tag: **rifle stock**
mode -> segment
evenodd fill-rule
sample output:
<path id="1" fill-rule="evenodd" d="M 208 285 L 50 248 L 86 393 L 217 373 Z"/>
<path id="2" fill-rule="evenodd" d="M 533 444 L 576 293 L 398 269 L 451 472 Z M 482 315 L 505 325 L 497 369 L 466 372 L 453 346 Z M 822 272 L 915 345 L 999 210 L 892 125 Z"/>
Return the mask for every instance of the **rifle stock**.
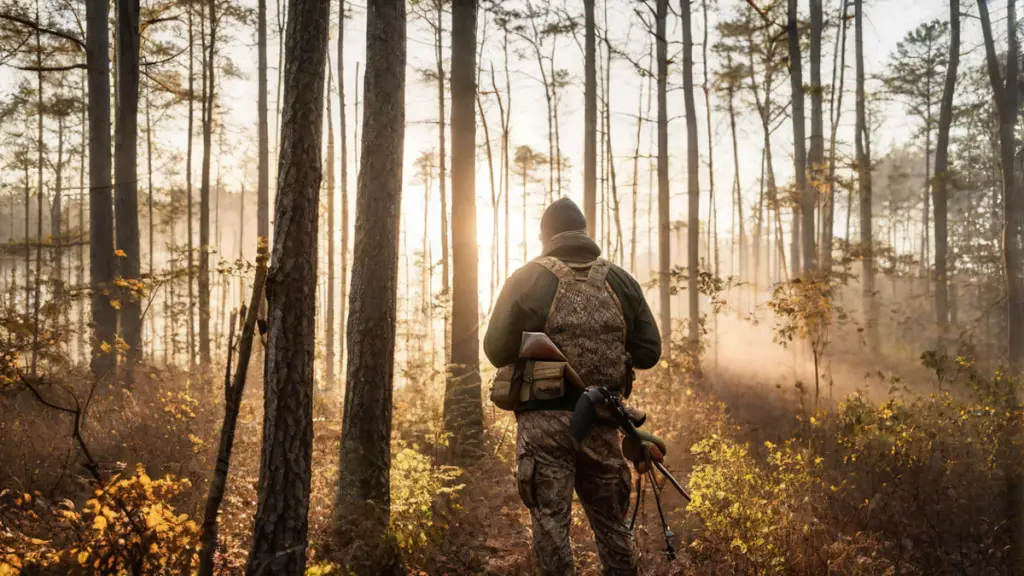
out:
<path id="1" fill-rule="evenodd" d="M 519 359 L 565 362 L 566 366 L 566 379 L 569 384 L 581 390 L 586 388 L 581 378 L 568 361 L 564 355 L 544 332 L 523 332 L 519 354 Z"/>

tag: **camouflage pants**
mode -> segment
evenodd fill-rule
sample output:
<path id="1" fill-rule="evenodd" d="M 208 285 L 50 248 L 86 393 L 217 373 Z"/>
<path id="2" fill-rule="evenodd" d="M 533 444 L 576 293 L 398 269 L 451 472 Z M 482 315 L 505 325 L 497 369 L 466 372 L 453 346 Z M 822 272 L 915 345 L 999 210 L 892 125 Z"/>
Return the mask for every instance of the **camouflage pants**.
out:
<path id="1" fill-rule="evenodd" d="M 635 575 L 637 571 L 633 551 L 633 538 L 626 523 L 631 491 L 631 472 L 621 453 L 618 430 L 608 426 L 595 427 L 581 443 L 575 442 L 570 433 L 571 413 L 566 411 L 535 411 L 518 414 L 517 461 L 517 480 L 519 495 L 531 512 L 536 573 L 545 576 L 575 574 L 569 538 L 573 489 L 577 493 L 594 532 L 605 575 Z"/>

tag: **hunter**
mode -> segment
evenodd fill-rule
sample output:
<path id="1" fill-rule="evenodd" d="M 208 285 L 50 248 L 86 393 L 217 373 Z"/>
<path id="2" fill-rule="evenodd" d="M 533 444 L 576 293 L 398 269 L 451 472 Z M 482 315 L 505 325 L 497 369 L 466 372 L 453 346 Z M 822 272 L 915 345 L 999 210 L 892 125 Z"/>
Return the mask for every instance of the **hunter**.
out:
<path id="1" fill-rule="evenodd" d="M 544 332 L 556 344 L 587 386 L 606 386 L 627 396 L 631 392 L 633 368 L 646 369 L 656 366 L 661 354 L 660 334 L 639 283 L 623 269 L 600 258 L 601 249 L 586 233 L 586 218 L 571 199 L 560 198 L 546 209 L 541 220 L 542 255 L 514 272 L 502 288 L 484 339 L 484 351 L 492 364 L 499 367 L 517 363 L 522 332 Z M 570 436 L 570 417 L 581 392 L 568 386 L 562 397 L 549 400 L 531 400 L 517 405 L 517 484 L 519 495 L 531 513 L 536 574 L 561 576 L 575 574 L 569 538 L 573 489 L 578 494 L 595 536 L 605 575 L 633 575 L 637 573 L 633 537 L 626 522 L 633 476 L 621 452 L 619 433 L 612 424 L 601 425 L 579 443 Z"/>

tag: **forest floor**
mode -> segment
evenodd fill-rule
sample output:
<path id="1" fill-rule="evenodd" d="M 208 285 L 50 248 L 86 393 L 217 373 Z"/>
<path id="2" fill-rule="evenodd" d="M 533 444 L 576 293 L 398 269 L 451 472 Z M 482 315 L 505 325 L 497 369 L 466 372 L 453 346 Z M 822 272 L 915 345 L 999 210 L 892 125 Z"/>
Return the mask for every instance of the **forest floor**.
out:
<path id="1" fill-rule="evenodd" d="M 807 354 L 773 345 L 766 333 L 740 332 L 722 321 L 722 344 L 707 354 L 701 379 L 655 371 L 641 375 L 629 403 L 648 412 L 647 429 L 668 440 L 667 466 L 695 495 L 691 506 L 669 488 L 662 493 L 666 516 L 680 546 L 679 558 L 669 563 L 657 510 L 648 489 L 636 531 L 639 564 L 643 575 L 779 573 L 909 574 L 994 573 L 1003 560 L 1005 527 L 998 517 L 1000 476 L 991 439 L 1000 429 L 999 413 L 964 391 L 965 401 L 935 394 L 934 377 L 910 359 L 868 358 L 852 338 L 840 339 L 829 358 L 818 411 L 814 411 Z M 486 456 L 474 466 L 456 471 L 439 464 L 446 440 L 441 430 L 442 379 L 436 374 L 417 376 L 406 368 L 410 384 L 395 391 L 392 476 L 392 524 L 410 574 L 531 574 L 530 518 L 515 488 L 515 418 L 486 406 Z M 213 466 L 223 408 L 219 389 L 204 390 L 184 371 L 151 369 L 131 388 L 97 390 L 82 423 L 82 437 L 106 473 L 128 476 L 141 464 L 150 478 L 185 478 L 191 483 L 162 505 L 199 520 Z M 28 392 L 15 386 L 0 393 L 0 413 L 17 415 L 0 421 L 0 569 L 6 552 L 30 561 L 32 545 L 75 551 L 84 532 L 46 514 L 68 501 L 84 511 L 92 492 L 68 415 L 44 407 Z M 255 358 L 239 420 L 226 497 L 221 510 L 218 563 L 223 574 L 241 574 L 249 545 L 259 472 L 262 408 L 259 359 Z M 332 510 L 336 489 L 342 411 L 336 393 L 318 393 L 314 408 L 313 478 L 309 517 L 310 573 L 332 573 Z M 575 505 L 572 522 L 573 553 L 580 575 L 601 573 L 592 535 L 581 507 Z M 90 396 L 87 377 L 70 371 L 42 392 L 53 402 L 74 403 Z M 20 495 L 36 494 L 29 515 Z"/>

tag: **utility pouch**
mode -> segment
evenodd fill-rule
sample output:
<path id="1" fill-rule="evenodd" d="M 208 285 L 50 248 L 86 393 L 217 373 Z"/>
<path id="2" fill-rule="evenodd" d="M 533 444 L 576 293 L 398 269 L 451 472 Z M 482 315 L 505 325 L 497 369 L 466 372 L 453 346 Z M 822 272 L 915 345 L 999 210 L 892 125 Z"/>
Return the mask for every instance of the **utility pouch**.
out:
<path id="1" fill-rule="evenodd" d="M 567 363 L 558 361 L 533 361 L 531 376 L 533 398 L 537 400 L 550 400 L 561 398 L 565 393 L 565 386 Z"/>
<path id="2" fill-rule="evenodd" d="M 501 410 L 514 411 L 520 402 L 521 391 L 523 380 L 523 362 L 516 363 L 504 366 L 499 368 L 494 378 L 490 395 L 491 402 Z"/>

